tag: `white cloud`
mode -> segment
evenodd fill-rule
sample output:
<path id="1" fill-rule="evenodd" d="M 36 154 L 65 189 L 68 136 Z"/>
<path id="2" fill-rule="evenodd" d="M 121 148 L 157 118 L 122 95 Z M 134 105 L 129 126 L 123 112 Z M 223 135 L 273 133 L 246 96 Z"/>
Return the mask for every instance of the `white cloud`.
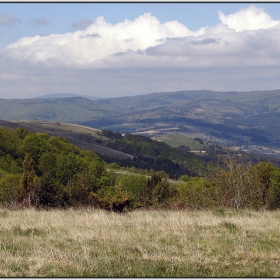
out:
<path id="1" fill-rule="evenodd" d="M 266 13 L 265 13 L 263 9 L 254 6 L 250 6 L 249 8 L 243 9 L 236 13 L 225 16 L 225 14 L 220 11 L 219 12 L 219 18 L 223 24 L 227 25 L 228 27 L 233 29 L 239 32 L 239 31 L 248 30 L 254 30 L 265 29 L 273 27 L 279 24 L 280 24 L 280 20 L 274 20 Z"/>
<path id="2" fill-rule="evenodd" d="M 175 38 L 201 34 L 205 31 L 202 29 L 197 32 L 193 32 L 183 25 L 176 21 L 162 23 L 155 17 L 148 13 L 140 16 L 133 21 L 126 20 L 123 22 L 113 25 L 105 21 L 103 17 L 97 18 L 94 23 L 84 30 L 79 30 L 73 33 L 61 34 L 54 34 L 47 36 L 26 37 L 6 47 L 7 55 L 16 59 L 22 60 L 26 60 L 33 63 L 45 63 L 50 66 L 64 65 L 69 66 L 99 66 L 102 60 L 120 52 L 143 50 L 149 47 L 160 44 L 168 40 L 168 38 Z"/>
<path id="3" fill-rule="evenodd" d="M 279 21 L 273 19 L 261 9 L 253 6 L 226 16 L 220 11 L 219 16 L 221 22 L 217 26 L 203 27 L 197 31 L 192 31 L 177 21 L 173 21 L 162 23 L 155 17 L 148 13 L 140 16 L 132 21 L 126 20 L 116 24 L 111 24 L 102 17 L 97 18 L 94 22 L 84 22 L 84 26 L 89 25 L 83 30 L 78 30 L 64 34 L 53 34 L 46 36 L 26 37 L 0 50 L 0 82 L 2 94 L 12 91 L 23 94 L 27 92 L 33 96 L 57 92 L 71 92 L 99 96 L 115 96 L 141 94 L 159 91 L 185 90 L 192 89 L 236 90 L 271 89 L 280 87 L 278 79 L 280 64 L 280 28 Z"/>
<path id="4" fill-rule="evenodd" d="M 203 67 L 232 67 L 239 66 L 243 67 L 266 64 L 279 65 L 280 61 L 278 53 L 280 53 L 280 37 L 278 21 L 274 20 L 261 9 L 252 6 L 227 16 L 219 11 L 219 17 L 222 23 L 212 27 L 203 27 L 194 33 L 185 26 L 177 21 L 173 21 L 162 23 L 149 13 L 144 14 L 132 21 L 127 20 L 113 25 L 105 21 L 104 17 L 99 17 L 85 29 L 65 34 L 53 34 L 45 36 L 26 37 L 12 44 L 8 45 L 4 51 L 7 56 L 17 60 L 48 67 L 66 67 L 94 69 L 103 68 L 143 68 L 164 67 L 168 68 Z M 244 30 L 241 32 L 241 25 Z"/>

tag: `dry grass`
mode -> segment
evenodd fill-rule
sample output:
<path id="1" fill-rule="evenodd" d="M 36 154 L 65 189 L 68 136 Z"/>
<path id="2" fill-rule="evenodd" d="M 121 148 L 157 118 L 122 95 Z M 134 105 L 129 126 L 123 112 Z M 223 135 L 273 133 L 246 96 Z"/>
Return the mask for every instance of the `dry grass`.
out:
<path id="1" fill-rule="evenodd" d="M 99 277 L 104 276 L 141 277 L 173 277 L 182 276 L 213 277 L 233 276 L 242 277 L 280 277 L 280 212 L 220 211 L 136 211 L 123 215 L 91 209 L 73 210 L 38 211 L 34 210 L 10 211 L 3 209 L 0 212 L 0 276 L 5 277 L 25 276 L 50 277 Z"/>

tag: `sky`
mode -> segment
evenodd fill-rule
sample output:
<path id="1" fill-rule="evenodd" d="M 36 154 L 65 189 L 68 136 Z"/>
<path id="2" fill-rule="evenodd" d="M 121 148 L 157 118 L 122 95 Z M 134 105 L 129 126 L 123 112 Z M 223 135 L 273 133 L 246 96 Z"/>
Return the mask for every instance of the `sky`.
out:
<path id="1" fill-rule="evenodd" d="M 100 97 L 111 97 L 130 96 L 160 92 L 203 89 L 223 91 L 244 91 L 280 89 L 280 3 L 133 3 L 11 3 L 0 3 L 0 98 L 11 99 L 32 98 L 55 93 L 70 93 Z"/>

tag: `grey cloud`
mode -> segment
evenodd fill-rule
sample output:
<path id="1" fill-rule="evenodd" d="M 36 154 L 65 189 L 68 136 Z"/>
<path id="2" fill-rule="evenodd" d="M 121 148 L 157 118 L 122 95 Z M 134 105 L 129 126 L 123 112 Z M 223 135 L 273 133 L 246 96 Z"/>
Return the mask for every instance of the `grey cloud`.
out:
<path id="1" fill-rule="evenodd" d="M 183 38 L 177 38 L 170 40 L 167 42 L 147 49 L 146 52 L 149 55 L 168 55 L 172 56 L 177 55 L 188 55 L 189 53 L 188 51 L 192 50 L 193 51 L 195 46 L 204 46 L 214 44 L 219 44 L 220 40 L 219 38 L 207 38 L 200 40 L 202 39 L 193 39 L 193 37 L 187 37 Z"/>
<path id="2" fill-rule="evenodd" d="M 146 52 L 138 49 L 135 53 L 139 55 L 145 55 L 146 53 Z"/>
<path id="3" fill-rule="evenodd" d="M 112 55 L 112 56 L 117 57 L 123 56 L 131 54 L 143 55 L 146 53 L 143 51 L 138 49 L 137 51 L 134 51 L 130 49 L 126 50 L 128 51 L 122 52 L 118 52 Z"/>
<path id="4" fill-rule="evenodd" d="M 92 20 L 85 18 L 86 19 L 81 19 L 81 20 L 72 24 L 72 28 L 77 29 L 84 29 L 90 26 L 93 22 Z"/>
<path id="5" fill-rule="evenodd" d="M 43 17 L 39 17 L 41 18 L 38 18 L 34 20 L 31 21 L 32 24 L 36 26 L 44 26 L 50 24 L 50 21 Z"/>
<path id="6" fill-rule="evenodd" d="M 126 40 L 122 40 L 125 42 L 134 42 L 134 39 L 124 39 Z"/>
<path id="7" fill-rule="evenodd" d="M 11 26 L 15 25 L 16 23 L 22 21 L 20 20 L 16 17 L 12 15 L 8 14 L 0 14 L 0 25 L 4 25 Z"/>
<path id="8" fill-rule="evenodd" d="M 97 38 L 101 38 L 101 36 L 99 34 L 95 33 L 91 34 L 88 34 L 85 36 L 82 37 L 88 37 Z"/>
<path id="9" fill-rule="evenodd" d="M 167 55 L 168 56 L 181 55 L 185 54 L 185 52 L 186 48 L 189 44 L 190 46 L 189 39 L 183 39 L 179 38 L 181 39 L 177 39 L 163 43 L 162 44 L 147 48 L 145 51 L 148 55 L 155 56 Z"/>
<path id="10" fill-rule="evenodd" d="M 165 43 L 172 42 L 177 41 L 175 42 L 181 41 L 185 41 L 187 37 L 181 37 L 175 38 L 177 37 L 170 38 L 172 37 L 168 37 L 164 38 L 158 39 L 155 41 L 160 44 Z"/>
<path id="11" fill-rule="evenodd" d="M 118 52 L 114 54 L 111 56 L 120 57 L 118 56 L 123 56 L 129 54 L 129 52 Z"/>
<path id="12" fill-rule="evenodd" d="M 191 41 L 190 44 L 197 45 L 205 45 L 218 43 L 218 40 L 216 39 L 210 38 L 206 38 L 206 39 L 194 41 Z"/>

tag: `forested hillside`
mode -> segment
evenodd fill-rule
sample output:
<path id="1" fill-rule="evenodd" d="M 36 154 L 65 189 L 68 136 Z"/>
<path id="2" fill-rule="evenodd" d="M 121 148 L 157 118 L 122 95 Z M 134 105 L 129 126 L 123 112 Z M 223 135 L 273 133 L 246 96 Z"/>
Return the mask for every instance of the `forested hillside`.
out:
<path id="1" fill-rule="evenodd" d="M 156 141 L 144 136 L 138 135 L 126 134 L 123 136 L 120 134 L 112 133 L 112 131 L 106 130 L 102 130 L 101 135 L 107 136 L 111 135 L 111 140 L 104 143 L 105 146 L 134 156 L 133 161 L 121 159 L 113 159 L 121 165 L 136 166 L 134 167 L 145 169 L 153 169 L 156 171 L 163 171 L 172 177 L 177 178 L 185 174 L 192 176 L 196 176 L 200 173 L 198 172 L 207 170 L 211 158 L 209 155 L 201 157 L 181 149 L 171 147 L 165 143 Z M 108 162 L 113 160 L 111 159 L 108 158 Z"/>
<path id="2" fill-rule="evenodd" d="M 280 207 L 280 169 L 268 162 L 260 162 L 254 165 L 250 163 L 245 154 L 238 155 L 234 153 L 226 152 L 218 157 L 218 164 L 201 169 L 199 163 L 195 166 L 196 158 L 188 153 L 185 155 L 163 143 L 158 143 L 142 136 L 125 135 L 124 137 L 119 134 L 108 131 L 102 131 L 114 140 L 107 144 L 137 155 L 143 155 L 152 160 L 154 169 L 143 171 L 121 167 L 116 163 L 107 164 L 97 155 L 89 151 L 78 148 L 62 137 L 56 137 L 43 133 L 30 133 L 25 129 L 20 127 L 15 130 L 0 128 L 0 205 L 14 209 L 34 207 L 38 208 L 91 206 L 109 210 L 121 212 L 140 208 L 156 208 L 179 209 L 188 208 L 203 209 L 220 207 L 247 208 L 261 209 L 259 208 L 275 209 Z M 168 181 L 168 169 L 183 171 L 183 168 L 172 161 L 173 158 L 185 161 L 185 156 L 189 157 L 187 161 L 193 169 L 197 168 L 197 176 L 190 176 L 187 169 L 187 164 L 183 166 L 186 172 L 182 174 L 177 182 Z M 198 170 L 205 172 L 198 176 Z M 137 173 L 127 173 L 128 169 Z M 151 176 L 140 175 L 141 173 Z"/>

